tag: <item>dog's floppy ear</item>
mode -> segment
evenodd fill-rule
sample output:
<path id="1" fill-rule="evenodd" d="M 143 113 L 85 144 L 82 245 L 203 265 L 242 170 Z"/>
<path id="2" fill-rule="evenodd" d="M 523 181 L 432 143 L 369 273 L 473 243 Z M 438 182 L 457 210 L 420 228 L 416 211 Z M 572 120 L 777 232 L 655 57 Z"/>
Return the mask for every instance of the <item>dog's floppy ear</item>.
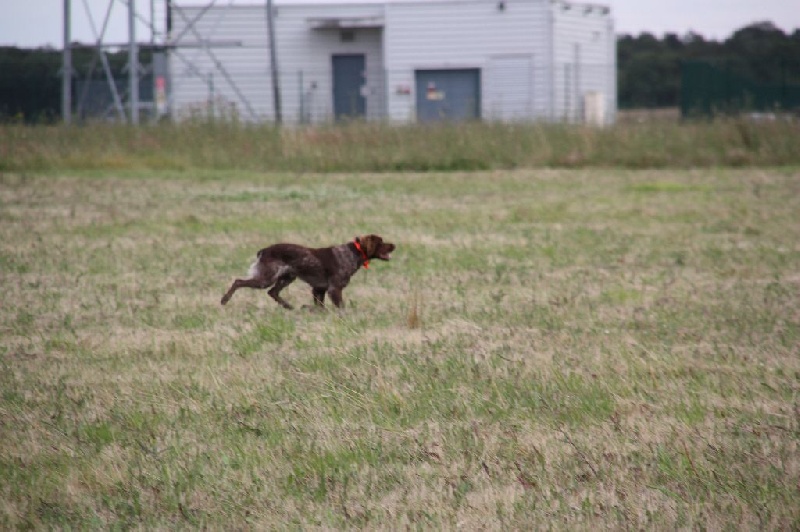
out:
<path id="1" fill-rule="evenodd" d="M 361 237 L 360 243 L 364 250 L 366 256 L 372 258 L 376 256 L 379 247 L 382 241 L 382 239 L 376 235 L 371 234 Z"/>

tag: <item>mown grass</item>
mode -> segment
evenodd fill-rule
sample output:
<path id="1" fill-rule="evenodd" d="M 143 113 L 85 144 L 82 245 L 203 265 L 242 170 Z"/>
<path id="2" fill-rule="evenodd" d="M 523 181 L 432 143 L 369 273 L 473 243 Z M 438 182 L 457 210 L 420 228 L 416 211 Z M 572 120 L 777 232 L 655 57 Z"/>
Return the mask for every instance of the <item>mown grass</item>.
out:
<path id="1" fill-rule="evenodd" d="M 800 154 L 796 148 L 800 130 L 800 122 L 790 119 L 756 122 L 746 119 L 719 119 L 711 121 L 682 122 L 654 121 L 621 124 L 604 129 L 568 125 L 476 123 L 421 126 L 392 126 L 387 124 L 356 122 L 344 125 L 279 129 L 266 125 L 249 125 L 236 122 L 194 122 L 135 128 L 113 125 L 84 127 L 0 125 L 0 171 L 26 172 L 103 171 L 109 168 L 118 172 L 148 170 L 184 172 L 230 170 L 298 172 L 328 172 L 469 171 L 531 167 L 583 168 L 588 167 L 661 168 L 771 166 L 800 164 Z"/>
<path id="2" fill-rule="evenodd" d="M 625 528 L 792 529 L 800 526 L 797 482 L 800 477 L 800 276 L 800 174 L 794 169 L 621 170 L 603 168 L 500 170 L 465 173 L 314 174 L 207 171 L 194 180 L 181 173 L 147 170 L 60 175 L 10 171 L 0 175 L 0 365 L 0 527 L 5 528 L 514 528 Z M 348 307 L 342 312 L 283 311 L 262 292 L 240 291 L 226 308 L 218 300 L 232 278 L 245 272 L 257 248 L 280 239 L 327 246 L 367 231 L 380 233 L 398 245 L 393 261 L 359 272 L 344 294 Z M 298 282 L 284 292 L 293 304 L 311 303 L 309 290 Z"/>

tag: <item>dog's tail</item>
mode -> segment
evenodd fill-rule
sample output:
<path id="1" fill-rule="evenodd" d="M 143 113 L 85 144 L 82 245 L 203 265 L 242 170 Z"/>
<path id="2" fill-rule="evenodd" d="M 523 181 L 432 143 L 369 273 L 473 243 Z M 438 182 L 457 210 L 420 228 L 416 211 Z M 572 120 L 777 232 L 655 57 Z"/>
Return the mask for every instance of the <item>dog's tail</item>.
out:
<path id="1" fill-rule="evenodd" d="M 248 278 L 252 279 L 256 277 L 259 273 L 262 254 L 266 250 L 262 249 L 258 251 L 255 259 L 250 266 L 248 272 Z"/>
<path id="2" fill-rule="evenodd" d="M 248 272 L 248 279 L 252 279 L 258 276 L 259 272 L 260 259 L 256 259 L 250 266 Z"/>

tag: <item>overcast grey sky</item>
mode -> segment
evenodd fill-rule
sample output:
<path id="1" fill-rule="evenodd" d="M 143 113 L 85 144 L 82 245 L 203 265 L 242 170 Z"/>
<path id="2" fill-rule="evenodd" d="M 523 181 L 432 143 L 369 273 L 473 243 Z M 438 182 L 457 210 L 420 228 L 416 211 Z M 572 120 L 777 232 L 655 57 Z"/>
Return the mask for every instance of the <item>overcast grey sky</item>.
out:
<path id="1" fill-rule="evenodd" d="M 681 35 L 691 30 L 709 39 L 725 39 L 734 31 L 752 22 L 769 20 L 788 33 L 800 27 L 800 0 L 592 0 L 592 3 L 610 5 L 618 33 L 636 34 L 647 31 L 661 37 L 666 31 Z M 0 45 L 31 47 L 49 45 L 60 48 L 63 40 L 63 0 L 0 0 Z M 72 40 L 94 42 L 94 35 L 84 5 L 88 5 L 98 32 L 110 4 L 112 8 L 105 42 L 123 42 L 127 40 L 127 0 L 72 0 Z M 135 0 L 137 9 L 146 19 L 150 16 L 150 0 Z M 143 24 L 138 24 L 137 40 L 149 41 L 150 33 Z M 183 3 L 205 4 L 208 0 L 191 0 Z M 228 5 L 232 0 L 218 0 L 216 5 Z M 259 3 L 252 0 L 233 0 L 236 3 Z M 275 0 L 276 3 L 287 3 L 294 0 Z M 157 5 L 163 5 L 164 0 L 157 0 Z M 526 0 L 508 0 L 512 2 Z"/>

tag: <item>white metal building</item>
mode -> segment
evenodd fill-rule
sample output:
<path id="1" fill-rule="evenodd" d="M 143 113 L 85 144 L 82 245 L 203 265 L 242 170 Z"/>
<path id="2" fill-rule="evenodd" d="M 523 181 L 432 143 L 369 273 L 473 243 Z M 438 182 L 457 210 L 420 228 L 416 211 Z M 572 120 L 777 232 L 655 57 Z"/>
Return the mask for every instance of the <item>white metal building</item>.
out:
<path id="1" fill-rule="evenodd" d="M 515 121 L 561 121 L 606 124 L 614 121 L 616 109 L 616 38 L 608 6 L 552 0 L 344 0 L 334 3 L 306 3 L 301 0 L 276 0 L 273 10 L 281 114 L 285 123 L 318 123 L 349 116 L 396 122 L 472 119 Z M 264 3 L 249 5 L 186 5 L 172 1 L 169 68 L 169 99 L 172 113 L 179 118 L 196 113 L 234 114 L 250 122 L 276 119 L 270 58 L 267 11 Z"/>

